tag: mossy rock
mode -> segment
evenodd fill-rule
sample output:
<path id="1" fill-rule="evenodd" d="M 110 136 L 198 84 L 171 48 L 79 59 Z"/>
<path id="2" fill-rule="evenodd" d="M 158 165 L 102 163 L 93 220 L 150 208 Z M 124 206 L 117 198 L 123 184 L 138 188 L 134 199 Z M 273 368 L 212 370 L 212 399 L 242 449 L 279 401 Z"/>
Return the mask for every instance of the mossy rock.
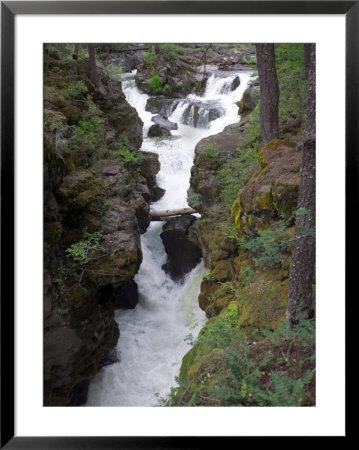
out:
<path id="1" fill-rule="evenodd" d="M 179 375 L 181 380 L 188 380 L 188 370 L 193 366 L 197 356 L 199 350 L 199 346 L 197 345 L 193 347 L 183 356 Z"/>
<path id="2" fill-rule="evenodd" d="M 212 271 L 212 275 L 215 280 L 219 282 L 223 282 L 231 279 L 232 278 L 232 274 L 230 266 L 230 261 L 226 260 L 222 261 L 217 261 L 214 266 L 214 268 Z"/>
<path id="3" fill-rule="evenodd" d="M 135 235 L 131 233 L 123 231 L 117 231 L 113 233 L 105 235 L 102 241 L 101 241 L 87 266 L 89 279 L 97 286 L 103 286 L 110 284 L 123 283 L 132 280 L 136 273 L 137 273 L 142 261 L 142 253 L 139 241 Z"/>
<path id="4" fill-rule="evenodd" d="M 160 168 L 159 155 L 155 153 L 151 152 L 143 152 L 143 156 L 141 166 L 141 175 L 145 177 L 146 178 L 155 176 L 160 170 Z"/>
<path id="5" fill-rule="evenodd" d="M 259 210 L 263 211 L 273 212 L 274 208 L 273 204 L 272 185 L 263 185 L 256 193 L 253 203 L 252 207 L 254 211 Z"/>
<path id="6" fill-rule="evenodd" d="M 47 223 L 45 221 L 44 228 L 44 239 L 46 243 L 50 244 L 54 244 L 58 242 L 61 239 L 62 235 L 62 226 L 60 222 L 56 221 L 55 222 Z"/>
<path id="7" fill-rule="evenodd" d="M 257 153 L 257 157 L 261 167 L 264 168 L 266 168 L 268 164 L 267 160 L 263 151 L 264 150 L 262 150 Z"/>
<path id="8" fill-rule="evenodd" d="M 253 283 L 241 289 L 238 298 L 238 317 L 239 315 L 238 325 L 244 332 L 250 336 L 255 335 L 260 330 L 274 330 L 278 328 L 285 318 L 288 293 L 288 281 L 282 282 L 281 281 L 266 281 Z"/>
<path id="9" fill-rule="evenodd" d="M 59 92 L 56 88 L 47 86 L 45 86 L 44 93 L 44 108 L 47 110 L 52 110 L 61 112 L 66 118 L 69 125 L 76 125 L 82 117 L 82 111 L 78 108 L 70 104 L 67 100 L 64 94 Z"/>
<path id="10" fill-rule="evenodd" d="M 295 184 L 284 183 L 279 181 L 277 181 L 272 189 L 273 203 L 274 208 L 278 211 L 278 213 L 288 219 L 293 213 L 293 211 L 297 209 L 299 192 L 299 186 Z"/>

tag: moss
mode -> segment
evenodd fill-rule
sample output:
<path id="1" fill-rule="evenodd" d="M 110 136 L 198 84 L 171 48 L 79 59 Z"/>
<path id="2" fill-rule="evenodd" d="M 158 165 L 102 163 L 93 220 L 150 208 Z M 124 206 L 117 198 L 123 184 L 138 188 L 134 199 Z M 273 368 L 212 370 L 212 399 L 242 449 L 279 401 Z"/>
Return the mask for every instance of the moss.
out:
<path id="1" fill-rule="evenodd" d="M 288 292 L 288 282 L 270 281 L 266 281 L 253 283 L 240 290 L 238 298 L 238 313 L 239 317 L 238 324 L 243 331 L 250 336 L 255 335 L 258 330 L 273 330 L 277 329 L 285 318 Z"/>
<path id="2" fill-rule="evenodd" d="M 231 208 L 231 215 L 234 220 L 236 226 L 239 231 L 243 231 L 243 226 L 241 221 L 242 209 L 241 205 L 240 198 L 237 198 L 233 204 Z"/>
<path id="3" fill-rule="evenodd" d="M 224 261 L 220 261 L 216 262 L 214 269 L 212 271 L 212 275 L 214 279 L 220 282 L 226 281 L 230 279 L 231 279 L 232 275 L 229 262 L 230 261 L 226 260 Z"/>
<path id="4" fill-rule="evenodd" d="M 189 350 L 182 359 L 182 362 L 180 370 L 180 379 L 185 380 L 183 381 L 188 380 L 188 370 L 193 366 L 197 356 L 199 350 L 199 346 L 197 345 L 196 345 Z"/>
<path id="5" fill-rule="evenodd" d="M 280 140 L 276 139 L 275 139 L 271 141 L 266 144 L 265 148 L 267 148 L 273 150 L 277 149 L 281 142 Z"/>
<path id="6" fill-rule="evenodd" d="M 268 166 L 264 168 L 256 175 L 259 177 L 263 176 L 264 175 L 270 171 L 268 170 L 270 170 Z"/>
<path id="7" fill-rule="evenodd" d="M 252 229 L 254 228 L 256 223 L 256 219 L 255 216 L 250 214 L 249 216 L 248 214 L 248 218 L 247 222 L 250 228 Z"/>
<path id="8" fill-rule="evenodd" d="M 282 215 L 286 218 L 289 218 L 297 207 L 298 202 L 299 186 L 294 184 L 290 184 L 277 181 L 274 186 L 272 191 L 273 195 L 273 205 L 280 215 Z"/>
<path id="9" fill-rule="evenodd" d="M 62 171 L 64 171 L 65 165 L 63 157 L 57 152 L 48 134 L 44 132 L 44 139 L 43 143 L 44 151 L 44 159 L 48 164 L 50 169 L 54 169 Z"/>
<path id="10" fill-rule="evenodd" d="M 280 146 L 285 146 L 289 147 L 294 148 L 297 146 L 297 143 L 289 138 L 284 138 L 286 139 L 275 139 L 266 144 L 265 148 L 273 150 L 275 150 Z"/>
<path id="11" fill-rule="evenodd" d="M 272 186 L 270 185 L 263 185 L 260 190 L 256 193 L 254 201 L 254 207 L 256 210 L 260 210 L 273 211 L 273 205 Z"/>
<path id="12" fill-rule="evenodd" d="M 268 163 L 263 150 L 262 150 L 257 153 L 258 162 L 260 163 L 260 164 L 262 168 L 266 168 L 268 164 Z"/>

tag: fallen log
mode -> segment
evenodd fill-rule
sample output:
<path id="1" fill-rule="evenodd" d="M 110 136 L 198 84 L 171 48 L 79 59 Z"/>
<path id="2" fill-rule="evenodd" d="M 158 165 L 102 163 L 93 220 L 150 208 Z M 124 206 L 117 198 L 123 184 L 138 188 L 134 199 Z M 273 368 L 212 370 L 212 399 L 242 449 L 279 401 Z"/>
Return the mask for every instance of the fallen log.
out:
<path id="1" fill-rule="evenodd" d="M 168 217 L 180 215 L 188 215 L 193 214 L 198 212 L 192 208 L 188 207 L 189 208 L 184 208 L 172 210 L 154 211 L 150 211 L 151 221 L 159 221 L 163 220 L 164 217 Z"/>

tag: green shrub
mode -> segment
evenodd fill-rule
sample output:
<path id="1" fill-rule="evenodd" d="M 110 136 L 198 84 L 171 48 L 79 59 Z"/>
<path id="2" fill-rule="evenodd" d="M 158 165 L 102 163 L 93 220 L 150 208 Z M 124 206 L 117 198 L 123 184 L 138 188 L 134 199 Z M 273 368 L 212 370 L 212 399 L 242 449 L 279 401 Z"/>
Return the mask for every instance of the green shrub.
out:
<path id="1" fill-rule="evenodd" d="M 77 99 L 86 96 L 88 92 L 88 89 L 85 83 L 82 80 L 70 85 L 66 88 L 66 91 L 71 98 L 73 98 Z"/>
<path id="2" fill-rule="evenodd" d="M 104 235 L 100 231 L 92 233 L 89 233 L 85 230 L 83 234 L 84 238 L 80 241 L 71 245 L 70 247 L 65 250 L 66 255 L 74 261 L 82 265 L 86 264 L 90 261 L 91 257 L 95 251 L 102 239 Z"/>
<path id="3" fill-rule="evenodd" d="M 152 73 L 152 76 L 149 81 L 150 85 L 152 89 L 155 93 L 160 93 L 162 92 L 162 88 L 163 82 L 162 80 L 154 70 Z"/>
<path id="4" fill-rule="evenodd" d="M 125 165 L 132 163 L 138 165 L 142 164 L 143 157 L 142 153 L 138 150 L 131 146 L 129 142 L 127 137 L 121 136 L 118 141 L 118 150 L 110 152 L 111 155 L 116 156 L 120 156 L 122 160 Z"/>
<path id="5" fill-rule="evenodd" d="M 173 94 L 172 87 L 168 84 L 167 84 L 163 87 L 162 92 L 163 94 L 167 96 L 171 96 Z"/>
<path id="6" fill-rule="evenodd" d="M 88 121 L 80 120 L 75 129 L 74 127 L 73 136 L 75 143 L 80 144 L 85 143 L 91 146 L 95 146 L 99 136 L 98 134 L 100 130 L 103 126 L 103 121 L 100 117 L 95 115 L 95 116 L 90 117 Z"/>
<path id="7" fill-rule="evenodd" d="M 111 64 L 109 67 L 108 65 L 106 69 L 111 79 L 112 79 L 115 81 L 122 81 L 123 69 L 122 65 L 118 64 Z"/>
<path id="8" fill-rule="evenodd" d="M 250 237 L 247 241 L 244 237 L 239 238 L 240 245 L 257 255 L 254 260 L 256 266 L 265 266 L 274 267 L 278 266 L 281 262 L 285 253 L 287 252 L 289 236 L 286 225 L 283 221 L 279 221 L 271 226 L 271 228 L 266 229 L 257 236 L 255 237 Z"/>
<path id="9" fill-rule="evenodd" d="M 156 60 L 156 53 L 155 48 L 156 47 L 152 46 L 150 51 L 146 53 L 144 60 L 147 65 L 152 66 L 155 64 Z"/>
<path id="10" fill-rule="evenodd" d="M 191 207 L 196 209 L 196 208 L 200 207 L 202 203 L 201 199 L 201 195 L 193 191 L 194 190 L 190 187 L 187 192 L 187 199 L 188 203 Z"/>
<path id="11" fill-rule="evenodd" d="M 163 44 L 160 46 L 161 50 L 162 51 L 170 56 L 175 59 L 182 59 L 182 54 L 183 54 L 185 50 L 184 47 L 180 46 L 176 44 L 168 43 L 170 44 Z"/>
<path id="12" fill-rule="evenodd" d="M 210 169 L 218 169 L 222 165 L 223 161 L 222 155 L 217 151 L 216 150 L 217 146 L 216 143 L 212 143 L 207 145 L 207 146 L 200 150 L 199 158 L 203 167 Z"/>
<path id="13" fill-rule="evenodd" d="M 279 112 L 279 117 L 301 117 L 304 115 L 307 101 L 307 81 L 305 75 L 304 52 L 304 44 L 278 44 L 275 49 L 276 66 L 280 93 Z"/>

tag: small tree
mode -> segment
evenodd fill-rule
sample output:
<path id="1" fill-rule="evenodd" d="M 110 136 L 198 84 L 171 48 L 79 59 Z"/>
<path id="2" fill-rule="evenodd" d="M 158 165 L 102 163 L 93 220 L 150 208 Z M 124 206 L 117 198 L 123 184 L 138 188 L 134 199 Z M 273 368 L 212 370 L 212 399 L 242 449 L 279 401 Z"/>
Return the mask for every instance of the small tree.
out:
<path id="1" fill-rule="evenodd" d="M 256 44 L 257 62 L 258 71 L 260 86 L 260 93 L 261 97 L 260 104 L 260 135 L 262 143 L 266 143 L 279 137 L 278 118 L 279 94 L 279 90 L 275 62 L 274 44 Z"/>

